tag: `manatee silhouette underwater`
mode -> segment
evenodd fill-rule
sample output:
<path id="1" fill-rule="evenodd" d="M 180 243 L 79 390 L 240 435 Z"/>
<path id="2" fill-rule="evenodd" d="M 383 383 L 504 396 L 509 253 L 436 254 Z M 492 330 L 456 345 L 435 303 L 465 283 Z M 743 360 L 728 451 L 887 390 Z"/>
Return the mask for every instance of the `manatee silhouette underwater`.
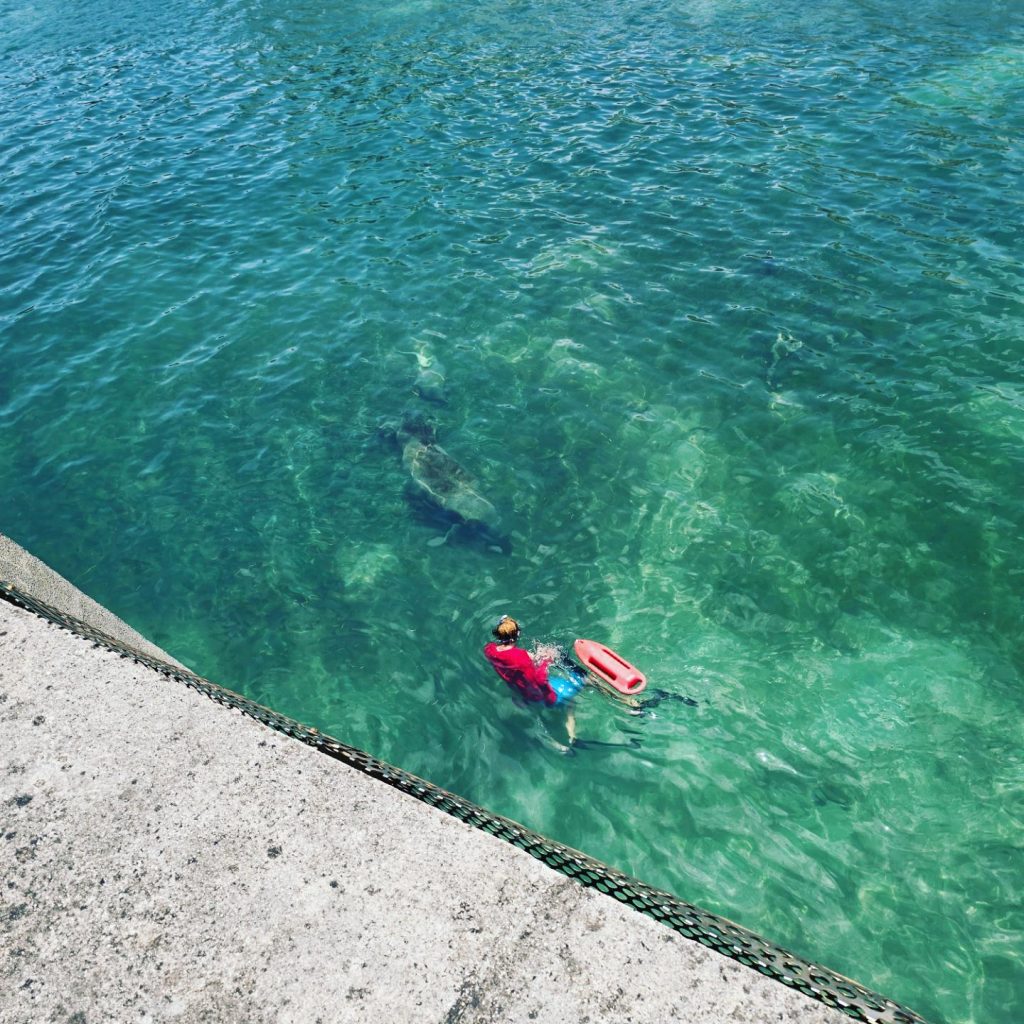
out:
<path id="1" fill-rule="evenodd" d="M 432 422 L 418 415 L 412 415 L 403 420 L 399 427 L 385 429 L 399 447 L 402 463 L 408 474 L 405 496 L 411 508 L 420 520 L 446 530 L 446 538 L 469 544 L 475 544 L 507 554 L 511 553 L 511 541 L 502 524 L 502 517 L 493 503 L 481 493 L 478 482 L 459 462 L 437 443 L 435 427 Z"/>

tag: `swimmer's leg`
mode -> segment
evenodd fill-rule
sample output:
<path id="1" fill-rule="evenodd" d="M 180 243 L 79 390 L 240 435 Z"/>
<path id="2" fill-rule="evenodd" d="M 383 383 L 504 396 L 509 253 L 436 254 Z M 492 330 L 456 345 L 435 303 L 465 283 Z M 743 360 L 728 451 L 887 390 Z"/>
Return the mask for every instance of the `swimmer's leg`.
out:
<path id="1" fill-rule="evenodd" d="M 594 674 L 579 672 L 580 676 L 585 684 L 589 685 L 615 701 L 624 705 L 629 708 L 631 714 L 640 714 L 643 704 L 634 697 L 617 691 Z"/>
<path id="2" fill-rule="evenodd" d="M 665 701 L 678 701 L 692 707 L 698 706 L 698 702 L 690 697 L 660 689 L 654 691 L 650 697 L 635 703 L 635 713 L 642 714 Z"/>
<path id="3" fill-rule="evenodd" d="M 567 729 L 569 744 L 571 747 L 576 741 L 576 733 L 574 708 L 571 703 L 567 709 L 566 727 Z"/>
<path id="4" fill-rule="evenodd" d="M 541 743 L 547 748 L 562 755 L 575 756 L 575 746 L 570 744 L 563 743 L 560 739 L 556 738 L 553 731 L 546 725 L 541 725 Z"/>
<path id="5" fill-rule="evenodd" d="M 587 680 L 587 674 L 585 670 L 571 658 L 569 654 L 563 651 L 560 655 L 559 661 L 560 665 L 574 677 L 585 683 Z"/>

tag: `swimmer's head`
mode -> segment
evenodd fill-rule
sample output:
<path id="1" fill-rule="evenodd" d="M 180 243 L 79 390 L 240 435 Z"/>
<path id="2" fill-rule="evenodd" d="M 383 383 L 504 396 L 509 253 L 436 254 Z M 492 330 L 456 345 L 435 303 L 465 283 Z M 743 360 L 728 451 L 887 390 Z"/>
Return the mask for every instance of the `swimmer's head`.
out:
<path id="1" fill-rule="evenodd" d="M 519 624 L 513 619 L 507 615 L 503 615 L 493 630 L 493 634 L 500 643 L 513 643 L 518 639 L 520 632 Z"/>

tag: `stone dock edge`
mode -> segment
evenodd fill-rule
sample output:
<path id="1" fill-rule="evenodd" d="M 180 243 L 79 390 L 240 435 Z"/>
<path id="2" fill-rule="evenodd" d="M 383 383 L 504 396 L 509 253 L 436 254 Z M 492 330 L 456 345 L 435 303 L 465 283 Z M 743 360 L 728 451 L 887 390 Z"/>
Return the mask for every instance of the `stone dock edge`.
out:
<path id="1" fill-rule="evenodd" d="M 0 968 L 0 1005 L 0 1020 L 436 1021 L 451 1024 L 492 1021 L 765 1021 L 833 1024 L 850 1018 L 870 1024 L 925 1024 L 916 1013 L 822 966 L 810 963 L 735 924 L 661 891 L 194 674 L 7 537 L 0 534 L 0 747 L 0 827 L 9 854 L 21 836 L 19 821 L 42 831 L 19 848 L 0 899 L 0 936 L 12 954 Z M 283 848 L 269 841 L 285 820 L 303 855 L 277 882 L 302 897 L 318 865 L 348 863 L 347 879 L 366 883 L 359 897 L 333 913 L 320 905 L 301 930 L 317 935 L 297 956 L 293 901 L 269 913 L 256 900 L 228 899 L 244 937 L 242 957 L 203 935 L 230 965 L 192 963 L 197 934 L 161 937 L 158 915 L 121 906 L 128 937 L 113 937 L 88 901 L 73 912 L 74 951 L 64 948 L 55 920 L 44 927 L 31 907 L 47 912 L 47 891 L 74 891 L 80 876 L 105 872 L 121 879 L 131 858 L 162 861 L 153 878 L 161 904 L 217 911 L 209 891 L 164 863 L 206 846 L 207 833 L 182 819 L 170 848 L 151 812 L 146 822 L 96 820 L 95 789 L 124 784 L 124 776 L 181 807 L 181 773 L 202 782 L 202 804 L 234 829 L 221 838 L 241 863 L 226 868 L 267 885 Z M 226 773 L 250 765 L 254 753 L 261 769 L 312 811 L 302 813 L 237 789 Z M 32 821 L 33 792 L 8 793 L 13 776 L 20 791 L 34 777 L 82 848 L 77 858 L 38 856 L 39 849 L 68 842 L 50 816 Z M 189 962 L 188 982 L 161 977 L 133 983 L 153 970 L 146 950 L 164 944 L 171 961 Z M 78 755 L 93 783 L 89 793 L 54 772 L 52 758 Z M 65 731 L 57 748 L 29 728 L 64 708 Z M 430 865 L 432 897 L 422 906 L 422 851 L 409 852 L 409 840 L 444 854 Z M 377 943 L 377 969 L 337 963 L 336 955 Z M 259 968 L 258 939 L 292 946 L 292 956 Z M 81 979 L 72 986 L 60 969 L 47 981 L 44 961 L 76 962 Z M 47 990 L 61 1005 L 44 1018 L 36 999 Z M 540 951 L 551 977 L 522 973 Z M 222 994 L 227 977 L 249 979 L 235 987 L 233 1001 Z M 81 958 L 114 942 L 119 956 Z M 206 698 L 245 717 L 218 717 Z M 359 856 L 369 842 L 376 868 L 368 871 Z M 213 745 L 228 760 L 197 759 Z M 65 1014 L 76 992 L 87 1006 Z M 131 718 L 133 743 L 118 741 Z M 177 690 L 158 686 L 161 679 L 185 684 Z M 150 946 L 138 945 L 140 930 L 150 934 Z"/>

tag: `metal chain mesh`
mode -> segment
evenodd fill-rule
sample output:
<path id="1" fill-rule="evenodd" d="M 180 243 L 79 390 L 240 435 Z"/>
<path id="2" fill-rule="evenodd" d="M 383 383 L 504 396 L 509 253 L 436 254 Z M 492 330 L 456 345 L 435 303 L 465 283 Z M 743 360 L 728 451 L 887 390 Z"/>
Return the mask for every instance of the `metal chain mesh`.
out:
<path id="1" fill-rule="evenodd" d="M 115 653 L 180 682 L 224 706 L 232 708 L 277 731 L 301 741 L 358 770 L 521 849 L 562 874 L 610 896 L 690 938 L 777 981 L 867 1024 L 927 1024 L 918 1014 L 830 970 L 800 958 L 732 922 L 627 876 L 580 852 L 546 838 L 513 821 L 494 814 L 413 775 L 194 674 L 147 655 L 121 643 L 83 621 L 65 614 L 0 580 L 0 597 Z"/>

